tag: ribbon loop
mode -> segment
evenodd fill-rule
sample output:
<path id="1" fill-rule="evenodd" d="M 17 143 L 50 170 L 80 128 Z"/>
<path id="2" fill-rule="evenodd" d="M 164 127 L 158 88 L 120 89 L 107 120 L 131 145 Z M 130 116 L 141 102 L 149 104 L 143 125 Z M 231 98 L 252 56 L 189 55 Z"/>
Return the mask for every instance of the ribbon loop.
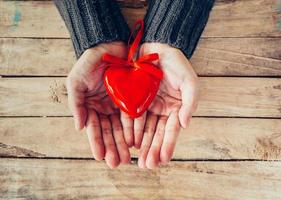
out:
<path id="1" fill-rule="evenodd" d="M 109 63 L 114 64 L 128 65 L 128 62 L 127 61 L 115 56 L 105 53 L 103 56 L 102 60 Z"/>
<path id="2" fill-rule="evenodd" d="M 129 62 L 132 61 L 135 54 L 135 52 L 137 49 L 141 40 L 144 30 L 144 24 L 143 20 L 138 20 L 135 24 L 133 28 L 133 30 L 136 30 L 139 25 L 140 25 L 140 29 L 139 29 L 135 38 L 129 50 L 128 59 Z M 128 41 L 128 46 L 130 46 L 130 41 L 133 36 L 134 32 L 134 31 L 132 31 Z"/>
<path id="3" fill-rule="evenodd" d="M 133 42 L 130 46 L 130 41 L 133 36 L 134 32 L 134 31 L 131 34 L 128 41 L 128 45 L 130 47 L 127 60 L 105 53 L 103 56 L 102 60 L 109 63 L 110 66 L 118 66 L 122 65 L 128 67 L 135 67 L 135 68 L 143 70 L 157 78 L 161 80 L 163 77 L 163 72 L 156 66 L 151 62 L 159 59 L 159 57 L 158 53 L 153 53 L 145 55 L 135 61 L 133 59 L 142 37 L 144 30 L 144 24 L 143 20 L 138 20 L 134 26 L 133 30 L 137 30 L 136 29 L 140 24 L 140 27 L 135 38 Z"/>
<path id="4" fill-rule="evenodd" d="M 150 62 L 155 61 L 159 59 L 159 57 L 158 53 L 154 53 L 146 55 L 145 55 L 138 59 L 137 61 L 140 62 Z"/>

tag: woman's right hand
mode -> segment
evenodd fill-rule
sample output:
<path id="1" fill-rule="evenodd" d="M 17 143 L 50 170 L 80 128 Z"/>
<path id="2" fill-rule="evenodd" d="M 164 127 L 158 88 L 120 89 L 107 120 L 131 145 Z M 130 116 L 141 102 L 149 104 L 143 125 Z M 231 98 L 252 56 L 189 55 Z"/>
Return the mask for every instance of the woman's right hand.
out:
<path id="1" fill-rule="evenodd" d="M 105 69 L 102 59 L 103 54 L 106 53 L 122 58 L 126 58 L 127 54 L 127 46 L 122 42 L 112 42 L 98 45 L 85 51 L 78 60 L 67 77 L 66 85 L 68 94 L 68 99 L 69 107 L 74 117 L 75 126 L 78 131 L 86 127 L 86 130 L 94 158 L 99 161 L 105 158 L 107 165 L 111 168 L 115 168 L 121 163 L 126 163 L 130 162 L 130 155 L 127 143 L 132 146 L 130 140 L 132 140 L 133 134 L 131 130 L 126 130 L 123 134 L 123 127 L 127 127 L 126 120 L 122 120 L 123 124 L 121 123 L 119 109 L 115 106 L 106 92 L 103 82 L 103 76 Z"/>

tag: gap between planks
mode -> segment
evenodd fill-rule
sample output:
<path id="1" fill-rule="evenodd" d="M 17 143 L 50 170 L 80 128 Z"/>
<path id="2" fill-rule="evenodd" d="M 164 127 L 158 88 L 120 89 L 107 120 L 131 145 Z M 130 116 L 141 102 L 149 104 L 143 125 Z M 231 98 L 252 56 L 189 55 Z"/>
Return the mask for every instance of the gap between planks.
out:
<path id="1" fill-rule="evenodd" d="M 264 159 L 178 159 L 174 158 L 176 159 L 171 159 L 171 162 L 281 162 L 281 159 L 268 160 Z M 12 159 L 31 160 L 79 160 L 92 161 L 97 161 L 94 159 L 95 158 L 76 157 L 49 157 L 51 156 L 45 157 L 25 157 L 7 156 L 0 156 L 0 160 L 3 159 Z M 137 157 L 133 156 L 131 159 L 131 164 L 136 164 L 138 159 Z M 102 161 L 98 161 L 96 162 L 104 162 L 104 160 Z"/>

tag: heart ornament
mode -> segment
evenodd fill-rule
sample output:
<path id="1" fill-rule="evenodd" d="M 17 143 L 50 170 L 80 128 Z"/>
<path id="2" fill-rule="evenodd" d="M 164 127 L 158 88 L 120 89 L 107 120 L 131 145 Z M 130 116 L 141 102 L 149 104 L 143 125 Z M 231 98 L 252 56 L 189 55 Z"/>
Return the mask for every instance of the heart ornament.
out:
<path id="1" fill-rule="evenodd" d="M 144 28 L 144 24 L 143 20 L 140 20 L 135 23 L 134 30 L 140 25 L 140 27 L 138 31 L 134 41 L 130 47 L 128 56 L 127 60 L 108 54 L 103 54 L 103 61 L 107 63 L 105 66 L 106 68 L 103 79 L 106 90 L 108 94 L 111 98 L 114 103 L 123 111 L 127 113 L 131 118 L 136 118 L 142 115 L 148 108 L 157 94 L 160 84 L 160 83 L 163 78 L 163 72 L 155 65 L 151 62 L 159 59 L 159 55 L 156 53 L 145 55 L 135 60 L 133 58 L 141 40 L 143 34 Z M 129 47 L 130 40 L 134 32 L 133 31 L 128 42 Z"/>

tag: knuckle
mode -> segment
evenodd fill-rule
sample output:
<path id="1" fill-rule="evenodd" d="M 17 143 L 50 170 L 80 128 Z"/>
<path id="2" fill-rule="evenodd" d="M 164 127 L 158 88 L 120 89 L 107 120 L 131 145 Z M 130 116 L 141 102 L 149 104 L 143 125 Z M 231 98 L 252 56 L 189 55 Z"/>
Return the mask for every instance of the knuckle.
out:
<path id="1" fill-rule="evenodd" d="M 143 121 L 144 121 L 146 117 L 146 113 L 145 113 L 140 116 L 141 117 L 136 118 L 136 120 Z"/>
<path id="2" fill-rule="evenodd" d="M 164 129 L 160 128 L 162 129 L 157 129 L 156 133 L 155 131 L 155 136 L 160 137 L 162 137 L 164 134 Z"/>
<path id="3" fill-rule="evenodd" d="M 93 120 L 91 121 L 92 120 L 88 121 L 88 126 L 94 129 L 96 128 L 100 128 L 100 126 L 99 122 Z"/>
<path id="4" fill-rule="evenodd" d="M 116 147 L 117 146 L 122 148 L 125 144 L 126 143 L 122 140 L 115 140 Z"/>
<path id="5" fill-rule="evenodd" d="M 158 144 L 151 144 L 150 149 L 156 151 L 159 149 L 160 149 L 160 145 Z"/>
<path id="6" fill-rule="evenodd" d="M 141 128 L 134 128 L 134 133 L 139 134 L 141 134 L 143 131 L 143 129 Z"/>
<path id="7" fill-rule="evenodd" d="M 154 128 L 150 127 L 145 127 L 144 135 L 145 134 L 150 134 L 154 132 Z"/>
<path id="8" fill-rule="evenodd" d="M 141 144 L 141 151 L 143 151 L 150 148 L 152 146 L 148 144 Z"/>
<path id="9" fill-rule="evenodd" d="M 167 128 L 165 131 L 166 134 L 169 135 L 176 134 L 177 131 L 173 128 Z"/>
<path id="10" fill-rule="evenodd" d="M 132 120 L 130 116 L 126 114 L 122 114 L 122 118 L 125 120 Z"/>
<path id="11" fill-rule="evenodd" d="M 103 145 L 103 141 L 101 136 L 94 136 L 93 140 L 99 145 Z"/>
<path id="12" fill-rule="evenodd" d="M 123 126 L 123 130 L 128 133 L 134 132 L 133 131 L 133 127 L 131 126 Z"/>
<path id="13" fill-rule="evenodd" d="M 115 143 L 109 142 L 111 143 L 109 143 L 106 145 L 108 149 L 111 149 L 112 150 L 116 148 L 116 147 Z"/>
<path id="14" fill-rule="evenodd" d="M 99 117 L 101 121 L 107 121 L 107 119 L 108 119 L 106 115 L 102 114 L 100 114 Z"/>
<path id="15" fill-rule="evenodd" d="M 159 119 L 158 124 L 161 124 L 163 126 L 166 122 L 168 118 L 168 116 L 161 116 Z"/>
<path id="16" fill-rule="evenodd" d="M 113 129 L 115 132 L 119 132 L 123 131 L 123 127 L 119 124 L 115 125 L 114 125 Z"/>
<path id="17" fill-rule="evenodd" d="M 111 134 L 111 128 L 107 127 L 103 127 L 103 129 L 102 130 L 104 135 L 108 135 Z"/>

